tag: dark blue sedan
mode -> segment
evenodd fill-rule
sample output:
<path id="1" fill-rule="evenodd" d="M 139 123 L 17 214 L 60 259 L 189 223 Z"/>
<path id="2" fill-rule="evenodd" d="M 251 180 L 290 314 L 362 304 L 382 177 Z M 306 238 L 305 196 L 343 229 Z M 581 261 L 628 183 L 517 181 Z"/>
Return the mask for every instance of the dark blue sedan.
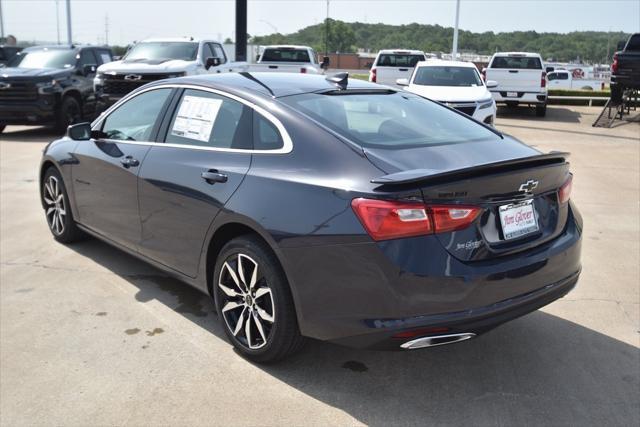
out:
<path id="1" fill-rule="evenodd" d="M 223 328 L 234 345 L 245 356 L 260 363 L 278 360 L 299 349 L 307 337 L 370 349 L 414 349 L 466 340 L 558 299 L 575 287 L 580 271 L 581 217 L 570 199 L 572 177 L 566 153 L 544 154 L 459 112 L 416 95 L 339 75 L 330 77 L 287 74 L 242 73 L 166 80 L 142 87 L 111 107 L 96 122 L 70 126 L 67 137 L 50 143 L 43 154 L 40 175 L 42 204 L 54 239 L 68 244 L 88 234 L 113 244 L 213 296 Z"/>

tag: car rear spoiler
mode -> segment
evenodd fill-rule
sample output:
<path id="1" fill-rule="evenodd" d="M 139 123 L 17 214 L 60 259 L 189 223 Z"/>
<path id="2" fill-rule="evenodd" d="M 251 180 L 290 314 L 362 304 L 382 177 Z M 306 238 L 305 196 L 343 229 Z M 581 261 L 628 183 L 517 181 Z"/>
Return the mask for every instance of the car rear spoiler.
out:
<path id="1" fill-rule="evenodd" d="M 571 153 L 563 152 L 552 152 L 550 153 L 490 163 L 459 169 L 451 170 L 417 169 L 399 172 L 382 176 L 371 180 L 371 183 L 385 185 L 400 185 L 420 183 L 423 184 L 434 184 L 446 181 L 467 179 L 491 173 L 498 173 L 527 168 L 545 166 L 553 164 L 564 164 Z"/>

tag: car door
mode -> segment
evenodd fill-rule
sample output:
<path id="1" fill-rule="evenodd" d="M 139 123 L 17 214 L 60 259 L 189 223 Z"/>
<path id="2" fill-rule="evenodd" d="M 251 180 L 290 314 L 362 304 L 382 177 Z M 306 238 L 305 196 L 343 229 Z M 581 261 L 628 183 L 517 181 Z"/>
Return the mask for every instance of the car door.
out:
<path id="1" fill-rule="evenodd" d="M 164 144 L 154 145 L 148 153 L 140 173 L 140 212 L 142 227 L 142 237 L 140 247 L 142 253 L 184 274 L 195 277 L 206 234 L 213 220 L 239 186 L 250 166 L 252 154 L 252 108 L 231 97 L 203 90 L 185 89 L 178 100 L 173 113 L 166 118 L 160 132 L 166 135 Z"/>
<path id="2" fill-rule="evenodd" d="M 172 92 L 171 88 L 161 88 L 144 92 L 128 100 L 111 112 L 93 128 L 101 132 L 101 138 L 80 142 L 75 153 L 77 161 L 72 170 L 73 186 L 80 223 L 109 238 L 136 251 L 141 234 L 141 229 L 138 205 L 138 175 L 140 167 L 153 143 L 161 118 L 161 113 L 168 103 Z"/>

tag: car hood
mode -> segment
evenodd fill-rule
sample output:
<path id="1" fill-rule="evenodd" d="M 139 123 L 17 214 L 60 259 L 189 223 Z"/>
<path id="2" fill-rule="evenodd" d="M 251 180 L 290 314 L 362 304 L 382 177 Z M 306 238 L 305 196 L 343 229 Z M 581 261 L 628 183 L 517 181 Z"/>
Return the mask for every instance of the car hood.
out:
<path id="1" fill-rule="evenodd" d="M 537 150 L 509 136 L 500 137 L 496 134 L 495 138 L 483 140 L 460 143 L 436 145 L 405 149 L 389 148 L 365 148 L 364 152 L 367 157 L 375 166 L 389 174 L 412 170 L 429 170 L 433 174 L 472 167 L 479 165 L 527 157 L 540 154 Z"/>
<path id="2" fill-rule="evenodd" d="M 485 86 L 469 87 L 435 86 L 412 85 L 405 90 L 439 102 L 451 102 L 488 100 L 492 96 Z"/>
<path id="3" fill-rule="evenodd" d="M 182 72 L 191 65 L 194 65 L 195 61 L 190 61 L 166 59 L 161 59 L 157 60 L 133 61 L 122 60 L 116 61 L 101 65 L 98 69 L 99 72 L 104 73 L 135 73 L 168 72 Z"/>
<path id="4" fill-rule="evenodd" d="M 54 69 L 50 68 L 38 69 L 14 67 L 0 68 L 0 78 L 22 78 L 31 80 L 31 79 L 40 77 L 48 79 L 51 78 L 56 78 L 65 77 L 71 74 L 72 70 Z"/>

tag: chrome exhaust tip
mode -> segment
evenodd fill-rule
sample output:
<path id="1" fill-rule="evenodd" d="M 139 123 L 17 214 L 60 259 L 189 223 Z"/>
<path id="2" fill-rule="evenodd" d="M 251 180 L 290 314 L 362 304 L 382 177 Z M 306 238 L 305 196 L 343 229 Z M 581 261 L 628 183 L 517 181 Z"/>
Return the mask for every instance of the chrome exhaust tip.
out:
<path id="1" fill-rule="evenodd" d="M 406 342 L 401 345 L 401 348 L 409 350 L 442 345 L 454 343 L 464 341 L 472 338 L 477 335 L 473 333 L 458 333 L 460 334 L 455 334 L 432 336 L 425 337 L 419 338 Z"/>

